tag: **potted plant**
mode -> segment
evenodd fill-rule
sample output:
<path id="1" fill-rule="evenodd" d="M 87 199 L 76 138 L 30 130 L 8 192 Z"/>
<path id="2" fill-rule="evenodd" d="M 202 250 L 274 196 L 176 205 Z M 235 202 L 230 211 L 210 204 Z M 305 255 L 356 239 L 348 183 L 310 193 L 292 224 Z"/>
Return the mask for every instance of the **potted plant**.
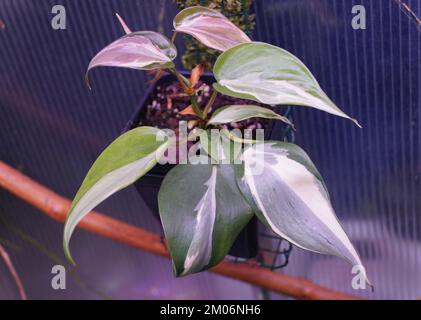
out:
<path id="1" fill-rule="evenodd" d="M 165 177 L 158 194 L 159 212 L 176 276 L 182 276 L 208 269 L 223 259 L 241 231 L 254 216 L 276 233 L 299 247 L 320 253 L 339 256 L 354 265 L 367 283 L 366 272 L 358 255 L 337 219 L 331 204 L 327 189 L 317 169 L 308 156 L 299 146 L 281 141 L 265 140 L 261 130 L 231 130 L 226 125 L 253 118 L 275 119 L 291 125 L 287 118 L 262 105 L 298 105 L 316 108 L 357 122 L 338 108 L 323 91 L 312 74 L 298 58 L 281 48 L 263 42 L 253 42 L 239 29 L 220 13 L 208 8 L 197 6 L 184 9 L 174 19 L 175 33 L 188 33 L 206 45 L 222 52 L 213 68 L 214 79 L 211 96 L 206 104 L 199 104 L 200 90 L 197 86 L 202 70 L 196 66 L 188 79 L 174 68 L 173 62 L 177 52 L 172 41 L 160 34 L 150 31 L 133 32 L 121 21 L 127 34 L 109 45 L 97 54 L 89 64 L 88 71 L 99 66 L 111 66 L 150 70 L 168 70 L 180 84 L 190 103 L 179 114 L 194 117 L 196 124 L 189 130 L 187 121 L 181 121 L 178 131 L 161 129 L 149 126 L 139 126 L 124 133 L 108 146 L 93 164 L 75 197 L 65 225 L 63 242 L 67 258 L 73 262 L 69 249 L 69 240 L 75 228 L 82 218 L 103 200 L 142 177 L 158 163 L 178 163 Z M 211 112 L 213 104 L 219 94 L 249 100 L 249 105 L 228 105 Z"/>
<path id="2" fill-rule="evenodd" d="M 188 104 L 188 98 L 172 74 L 164 74 L 157 82 L 152 81 L 152 85 L 148 89 L 135 113 L 126 126 L 124 132 L 138 126 L 145 125 L 155 126 L 161 128 L 176 128 L 180 119 L 188 120 L 188 126 L 194 126 L 196 120 L 186 115 L 181 116 L 178 112 Z M 205 71 L 201 76 L 197 86 L 200 90 L 199 103 L 206 104 L 211 96 L 211 85 L 215 80 L 212 73 L 205 72 L 211 70 L 220 51 L 207 47 L 190 35 L 184 33 L 184 52 L 181 58 L 185 70 L 179 71 L 183 76 L 190 77 L 190 71 L 199 64 Z M 254 15 L 250 13 L 252 1 L 232 0 L 228 1 L 224 0 L 174 0 L 180 10 L 193 6 L 201 5 L 224 13 L 228 16 L 230 21 L 242 30 L 248 35 L 252 33 L 254 26 Z M 157 197 L 159 189 L 165 176 L 174 165 L 163 165 L 158 164 L 134 184 L 138 192 L 155 217 L 159 219 L 158 199 Z M 236 239 L 229 252 L 232 257 L 245 259 L 256 258 L 259 251 L 258 222 L 254 217 L 241 232 Z M 265 130 L 266 139 L 279 140 L 283 139 L 281 130 L 271 130 L 275 125 L 279 126 L 275 121 L 268 119 L 255 118 L 245 120 L 235 124 L 237 128 L 261 128 Z M 235 105 L 248 104 L 247 100 L 219 94 L 212 106 L 213 110 L 226 105 Z M 274 107 L 278 112 L 282 109 Z"/>
<path id="3" fill-rule="evenodd" d="M 178 121 L 182 119 L 187 120 L 189 126 L 194 126 L 196 121 L 193 117 L 186 115 L 181 115 L 177 112 L 188 105 L 188 98 L 174 76 L 168 73 L 161 76 L 158 81 L 152 81 L 151 85 L 146 92 L 138 108 L 126 126 L 123 132 L 142 125 L 176 129 L 178 125 Z M 190 35 L 184 34 L 183 40 L 184 52 L 181 58 L 185 70 L 178 72 L 186 77 L 190 77 L 190 70 L 199 65 L 205 70 L 196 84 L 199 93 L 198 102 L 205 105 L 209 101 L 212 92 L 211 85 L 215 80 L 212 73 L 207 71 L 211 70 L 220 52 L 214 49 L 207 47 Z M 193 6 L 202 5 L 228 15 L 230 21 L 246 33 L 251 34 L 254 27 L 254 15 L 250 14 L 252 1 L 227 0 L 173 0 L 180 10 Z M 134 184 L 138 192 L 155 217 L 159 220 L 159 213 L 157 197 L 159 189 L 165 176 L 174 165 L 162 165 L 158 164 Z M 258 223 L 256 218 L 252 218 L 236 239 L 228 254 L 233 257 L 245 259 L 256 258 L 259 250 L 258 235 Z M 277 124 L 273 119 L 253 118 L 235 123 L 235 127 L 242 129 L 247 128 L 264 128 L 266 139 L 279 140 L 283 138 L 281 133 L 286 130 L 271 130 Z M 248 100 L 227 96 L 220 94 L 216 98 L 211 109 L 213 111 L 226 105 L 236 105 L 249 104 Z M 279 112 L 281 108 L 273 107 Z M 229 123 L 227 127 L 232 127 Z"/>
<path id="4" fill-rule="evenodd" d="M 194 115 L 182 114 L 178 112 L 189 105 L 189 98 L 177 81 L 175 76 L 171 74 L 165 74 L 149 87 L 137 110 L 127 124 L 123 132 L 125 132 L 140 126 L 153 126 L 178 130 L 179 121 L 186 121 L 188 130 L 194 129 L 198 120 Z M 136 189 L 148 207 L 157 219 L 160 219 L 157 196 L 164 177 L 175 165 L 171 164 L 162 165 L 158 164 L 141 178 L 134 183 Z M 255 258 L 258 253 L 258 223 L 254 217 L 241 232 L 238 236 L 229 252 L 230 256 L 246 259 Z M 283 128 L 278 128 L 274 131 L 275 120 L 260 118 L 251 118 L 231 124 L 226 124 L 227 128 L 231 129 L 235 128 L 240 130 L 249 129 L 264 129 L 266 139 L 281 140 Z M 211 97 L 211 84 L 216 81 L 211 73 L 203 73 L 196 85 L 201 90 L 198 90 L 198 102 L 206 105 Z M 249 105 L 249 100 L 219 94 L 215 99 L 210 111 L 216 110 L 227 105 Z M 191 77 L 190 72 L 180 70 L 180 74 L 186 77 Z"/>

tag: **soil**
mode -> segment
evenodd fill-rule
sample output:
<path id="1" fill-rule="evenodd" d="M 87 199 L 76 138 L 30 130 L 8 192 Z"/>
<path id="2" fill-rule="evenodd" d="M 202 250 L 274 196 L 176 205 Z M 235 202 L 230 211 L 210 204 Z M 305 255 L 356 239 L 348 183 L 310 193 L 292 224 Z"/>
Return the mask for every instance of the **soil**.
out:
<path id="1" fill-rule="evenodd" d="M 188 126 L 188 130 L 192 130 L 198 123 L 198 118 L 191 115 L 180 115 L 179 112 L 190 105 L 189 98 L 184 92 L 178 81 L 167 84 L 158 85 L 148 100 L 140 121 L 139 126 L 152 126 L 160 128 L 168 128 L 177 131 L 179 121 L 183 120 L 187 121 Z M 271 121 L 267 119 L 259 118 L 252 118 L 243 121 L 224 125 L 224 127 L 231 130 L 235 128 L 242 130 L 247 129 L 255 130 L 256 129 L 268 129 L 268 126 Z M 250 100 L 236 98 L 218 94 L 210 113 L 221 107 L 229 105 L 243 105 L 250 104 L 259 105 L 265 107 L 269 106 L 263 105 L 256 102 L 250 102 Z M 201 81 L 197 86 L 199 89 L 197 99 L 199 106 L 203 109 L 209 99 L 212 92 L 211 86 Z"/>

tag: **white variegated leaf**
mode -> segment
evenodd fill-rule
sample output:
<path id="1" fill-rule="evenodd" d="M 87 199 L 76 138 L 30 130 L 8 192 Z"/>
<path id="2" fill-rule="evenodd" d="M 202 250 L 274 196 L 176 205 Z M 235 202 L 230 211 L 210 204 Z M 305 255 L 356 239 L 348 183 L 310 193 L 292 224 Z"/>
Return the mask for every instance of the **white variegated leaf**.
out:
<path id="1" fill-rule="evenodd" d="M 320 253 L 333 255 L 343 258 L 352 264 L 360 267 L 367 282 L 366 272 L 357 253 L 340 224 L 331 205 L 327 191 L 318 171 L 303 150 L 292 144 L 280 142 L 270 142 L 247 148 L 243 154 L 244 168 L 238 177 L 240 187 L 245 195 L 253 205 L 259 217 L 266 224 L 276 233 L 301 248 Z"/>
<path id="2" fill-rule="evenodd" d="M 226 123 L 237 122 L 256 117 L 270 119 L 280 120 L 292 126 L 293 126 L 289 119 L 285 117 L 278 114 L 272 110 L 264 107 L 253 105 L 230 105 L 217 109 L 212 115 L 207 124 L 222 124 Z"/>
<path id="3" fill-rule="evenodd" d="M 119 67 L 143 70 L 149 70 L 161 68 L 169 68 L 174 67 L 173 61 L 177 54 L 176 49 L 169 39 L 159 33 L 151 31 L 138 31 L 126 35 L 110 44 L 103 49 L 93 58 L 89 64 L 85 78 L 88 83 L 88 74 L 92 69 L 100 66 Z M 124 30 L 129 31 L 129 30 L 122 20 Z"/>
<path id="4" fill-rule="evenodd" d="M 240 137 L 241 142 L 231 140 L 229 137 L 229 131 L 225 129 L 221 131 L 218 129 L 213 129 L 209 130 L 203 130 L 200 135 L 200 146 L 202 151 L 210 157 L 213 164 L 241 164 L 242 145 L 245 143 Z M 255 141 L 251 142 L 255 144 Z"/>
<path id="5" fill-rule="evenodd" d="M 203 130 L 199 136 L 200 138 L 200 146 L 203 151 L 211 158 L 212 163 L 219 163 L 225 159 L 225 155 L 223 150 L 222 138 L 219 129 L 214 129 L 210 130 Z"/>
<path id="6" fill-rule="evenodd" d="M 186 256 L 184 263 L 184 270 L 183 274 L 187 274 L 193 272 L 198 271 L 210 262 L 212 251 L 212 245 L 213 243 L 212 238 L 216 215 L 216 198 L 215 191 L 217 171 L 217 167 L 213 165 L 211 176 L 205 184 L 207 189 L 203 196 L 200 200 L 195 209 L 196 213 L 196 220 L 194 230 L 194 235 Z"/>
<path id="7" fill-rule="evenodd" d="M 254 215 L 250 207 L 241 195 L 235 180 L 234 166 L 226 164 L 218 165 L 213 165 L 203 156 L 189 158 L 190 163 L 178 165 L 167 174 L 161 186 L 158 196 L 159 210 L 165 236 L 173 261 L 174 271 L 177 276 L 183 276 L 210 268 L 221 261 L 230 249 L 238 235 Z"/>
<path id="8" fill-rule="evenodd" d="M 241 43 L 251 42 L 250 38 L 240 29 L 222 14 L 215 10 L 199 6 L 189 7 L 181 11 L 174 19 L 174 25 L 175 31 L 189 34 L 207 46 L 220 51 L 224 51 L 232 47 Z"/>
<path id="9" fill-rule="evenodd" d="M 63 242 L 65 253 L 68 259 L 74 264 L 69 248 L 69 241 L 78 223 L 93 209 L 99 204 L 113 194 L 131 184 L 141 177 L 153 167 L 168 148 L 170 141 L 163 131 L 150 127 L 139 127 L 123 134 L 107 147 L 94 163 L 88 173 L 74 199 L 65 224 Z"/>
<path id="10" fill-rule="evenodd" d="M 266 104 L 300 105 L 314 108 L 342 117 L 349 119 L 360 126 L 356 120 L 350 117 L 335 105 L 323 91 L 314 77 L 304 64 L 295 56 L 283 49 L 266 43 L 255 42 L 237 45 L 219 56 L 214 66 L 214 74 L 218 82 L 214 85 L 215 89 L 223 94 L 241 98 L 249 99 Z"/>

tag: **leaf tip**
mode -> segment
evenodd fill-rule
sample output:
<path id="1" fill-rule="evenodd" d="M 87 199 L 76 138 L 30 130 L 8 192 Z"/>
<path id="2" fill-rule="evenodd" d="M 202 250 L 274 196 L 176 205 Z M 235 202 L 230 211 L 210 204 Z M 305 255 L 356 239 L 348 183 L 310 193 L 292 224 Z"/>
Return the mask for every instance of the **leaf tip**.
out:
<path id="1" fill-rule="evenodd" d="M 359 271 L 360 269 L 361 271 L 361 275 L 363 276 L 363 280 L 368 287 L 370 288 L 371 292 L 374 292 L 374 287 L 372 283 L 370 281 L 367 275 L 367 272 L 363 264 L 359 263 L 355 264 L 354 263 L 353 267 L 357 267 Z M 363 287 L 363 289 L 366 289 L 366 287 Z"/>
<path id="2" fill-rule="evenodd" d="M 183 115 L 189 115 L 198 116 L 196 112 L 194 110 L 192 105 L 190 105 L 188 106 L 182 110 L 178 112 L 178 114 Z"/>
<path id="3" fill-rule="evenodd" d="M 291 121 L 291 124 L 289 124 L 292 130 L 295 132 L 297 131 L 295 126 Z"/>
<path id="4" fill-rule="evenodd" d="M 185 275 L 183 274 L 185 273 L 174 270 L 174 276 L 177 278 L 181 278 Z"/>
<path id="5" fill-rule="evenodd" d="M 293 131 L 296 131 L 296 129 L 294 124 L 289 118 L 284 116 L 278 115 L 278 119 L 282 121 L 289 126 L 290 126 Z"/>
<path id="6" fill-rule="evenodd" d="M 361 130 L 362 128 L 362 127 L 358 121 L 359 120 L 357 120 L 354 118 L 350 118 L 351 121 L 355 123 L 353 124 L 356 124 Z"/>
<path id="7" fill-rule="evenodd" d="M 183 269 L 184 268 L 178 268 L 175 263 L 173 259 L 171 259 L 173 272 L 174 276 L 174 277 L 179 278 L 183 277 L 185 275 Z"/>
<path id="8" fill-rule="evenodd" d="M 85 75 L 84 77 L 84 81 L 89 90 L 92 90 L 89 80 L 89 78 L 88 74 L 89 70 L 88 70 Z"/>
<path id="9" fill-rule="evenodd" d="M 72 266 L 76 266 L 76 263 L 73 258 L 70 252 L 70 250 L 68 242 L 65 241 L 67 240 L 63 240 L 63 247 L 66 259 L 67 259 Z"/>

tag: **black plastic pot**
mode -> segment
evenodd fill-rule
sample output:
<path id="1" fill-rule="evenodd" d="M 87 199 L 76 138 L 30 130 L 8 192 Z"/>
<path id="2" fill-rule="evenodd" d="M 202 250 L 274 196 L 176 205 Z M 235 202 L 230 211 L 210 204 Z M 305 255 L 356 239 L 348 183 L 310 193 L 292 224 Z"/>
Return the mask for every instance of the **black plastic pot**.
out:
<path id="1" fill-rule="evenodd" d="M 147 174 L 135 183 L 136 188 L 146 204 L 156 217 L 159 220 L 159 214 L 157 197 L 160 186 L 165 176 L 175 165 L 160 165 L 158 164 Z M 229 253 L 232 256 L 247 259 L 256 257 L 258 250 L 258 242 L 257 221 L 254 217 L 239 235 Z M 157 86 L 161 86 L 176 81 L 175 75 L 169 74 L 159 79 L 155 84 L 149 87 L 142 100 L 139 107 L 125 127 L 123 133 L 138 126 L 139 123 L 143 116 L 144 107 L 147 105 L 152 94 Z M 282 127 L 277 128 L 278 124 L 271 120 L 265 130 L 265 139 L 280 140 Z M 212 74 L 204 74 L 201 78 L 202 81 L 208 84 L 215 82 Z M 184 76 L 189 77 L 189 72 L 181 72 Z"/>

